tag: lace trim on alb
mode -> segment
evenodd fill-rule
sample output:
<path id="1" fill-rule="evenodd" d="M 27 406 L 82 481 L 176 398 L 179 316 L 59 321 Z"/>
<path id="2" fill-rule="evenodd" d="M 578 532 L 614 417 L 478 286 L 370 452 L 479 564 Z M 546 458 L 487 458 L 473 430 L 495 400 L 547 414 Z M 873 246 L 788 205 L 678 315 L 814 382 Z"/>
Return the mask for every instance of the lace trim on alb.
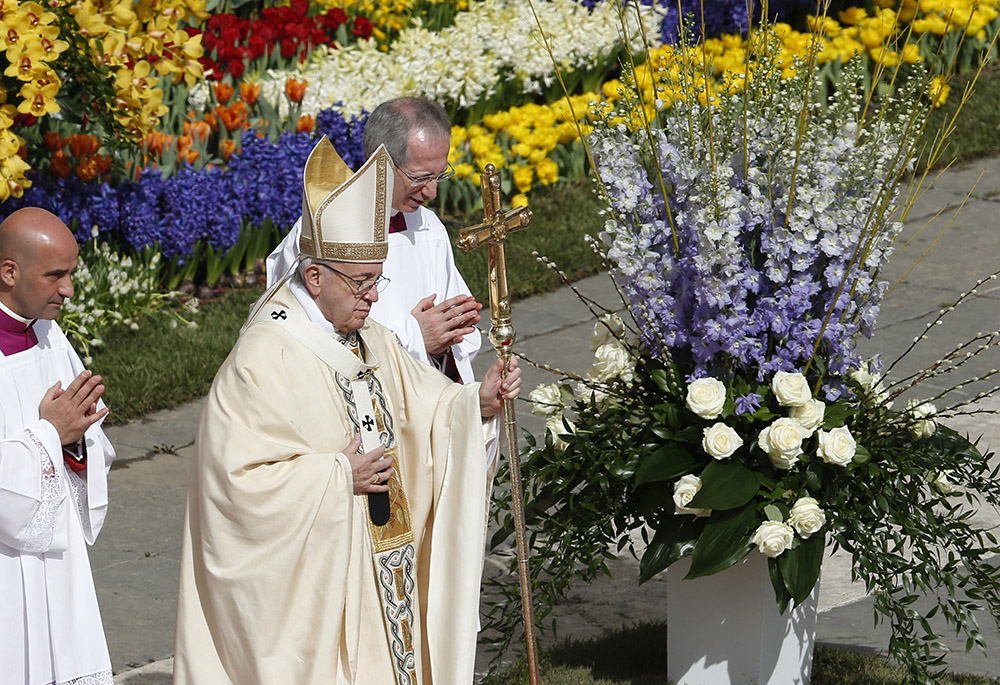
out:
<path id="1" fill-rule="evenodd" d="M 58 683 L 51 683 L 48 685 L 114 685 L 113 675 L 111 669 L 97 673 L 80 677 L 67 681 L 62 681 Z"/>
<path id="2" fill-rule="evenodd" d="M 67 478 L 73 498 L 76 504 L 77 511 L 84 530 L 85 536 L 92 536 L 90 517 L 87 510 L 89 509 L 87 483 L 85 479 L 79 473 L 67 470 Z"/>
<path id="3" fill-rule="evenodd" d="M 62 486 L 60 473 L 56 468 L 47 450 L 39 439 L 29 430 L 24 430 L 40 454 L 41 480 L 41 500 L 35 513 L 25 530 L 21 552 L 36 554 L 45 552 L 51 547 Z"/>

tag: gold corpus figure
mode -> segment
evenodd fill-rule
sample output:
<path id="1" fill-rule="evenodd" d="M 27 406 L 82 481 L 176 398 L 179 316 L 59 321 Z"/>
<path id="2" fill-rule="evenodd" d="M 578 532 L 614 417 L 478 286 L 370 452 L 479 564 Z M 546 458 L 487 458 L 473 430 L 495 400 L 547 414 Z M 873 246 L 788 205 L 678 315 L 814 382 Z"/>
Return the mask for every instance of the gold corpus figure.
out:
<path id="1" fill-rule="evenodd" d="M 460 230 L 457 246 L 468 253 L 485 243 L 488 248 L 488 269 L 491 315 L 491 326 L 489 337 L 499 358 L 504 361 L 504 374 L 512 352 L 515 330 L 511 320 L 511 305 L 507 282 L 505 242 L 509 234 L 527 227 L 533 214 L 526 206 L 506 211 L 501 210 L 500 175 L 493 164 L 488 164 L 481 176 L 481 185 L 485 222 Z M 504 400 L 504 420 L 510 465 L 512 501 L 522 608 L 530 685 L 539 685 L 537 646 L 535 635 L 524 518 L 524 507 L 514 405 L 512 400 Z"/>

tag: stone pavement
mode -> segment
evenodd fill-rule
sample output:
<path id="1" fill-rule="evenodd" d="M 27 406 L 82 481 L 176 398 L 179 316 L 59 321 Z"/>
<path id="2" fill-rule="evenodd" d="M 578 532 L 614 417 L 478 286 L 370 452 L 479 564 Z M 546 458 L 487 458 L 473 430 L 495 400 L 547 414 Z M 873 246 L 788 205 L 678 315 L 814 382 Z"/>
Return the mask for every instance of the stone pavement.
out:
<path id="1" fill-rule="evenodd" d="M 119 453 L 110 478 L 111 511 L 91 559 L 118 684 L 161 685 L 170 681 L 179 552 L 187 476 L 201 402 L 196 401 L 175 410 L 159 412 L 107 432 Z M 975 279 L 1000 268 L 1000 159 L 987 159 L 942 174 L 915 203 L 908 217 L 901 246 L 883 275 L 892 283 L 901 278 L 939 235 L 978 178 L 979 184 L 941 242 L 886 296 L 876 339 L 863 345 L 866 355 L 881 351 L 890 362 L 924 329 L 927 318 L 971 287 Z M 637 563 L 625 557 L 614 564 L 614 579 L 599 579 L 589 586 L 576 588 L 567 602 L 558 609 L 560 637 L 589 637 L 641 621 L 665 620 L 665 582 L 662 577 L 637 587 Z M 590 364 L 591 316 L 567 288 L 515 304 L 519 351 L 532 360 L 546 361 L 571 371 L 585 372 Z M 849 560 L 836 556 L 827 559 L 821 582 L 818 642 L 884 652 L 887 645 L 887 628 L 873 629 L 871 602 L 849 576 Z M 932 362 L 957 343 L 984 329 L 997 330 L 1000 283 L 991 280 L 932 332 L 897 368 L 902 372 Z M 983 440 L 983 447 L 1000 447 L 1000 421 L 991 413 L 952 420 L 951 425 Z M 948 661 L 953 670 L 1000 676 L 1000 651 L 994 651 L 990 660 L 976 653 L 953 652 Z M 607 276 L 595 276 L 579 283 L 580 291 L 613 309 L 621 305 Z M 542 423 L 523 402 L 518 405 L 519 424 L 538 435 Z M 528 367 L 524 395 L 539 382 L 553 382 L 553 375 Z M 991 648 L 1000 650 L 1000 637 L 988 616 L 980 622 Z M 920 390 L 925 397 L 947 386 L 936 379 Z M 976 364 L 980 370 L 999 366 L 996 354 Z M 493 355 L 485 349 L 477 372 L 482 373 Z M 500 560 L 489 558 L 486 573 L 499 571 Z M 983 408 L 1000 409 L 1000 400 L 988 400 Z M 998 520 L 996 511 L 982 513 L 992 524 Z M 968 398 L 975 389 L 966 386 L 957 395 Z"/>

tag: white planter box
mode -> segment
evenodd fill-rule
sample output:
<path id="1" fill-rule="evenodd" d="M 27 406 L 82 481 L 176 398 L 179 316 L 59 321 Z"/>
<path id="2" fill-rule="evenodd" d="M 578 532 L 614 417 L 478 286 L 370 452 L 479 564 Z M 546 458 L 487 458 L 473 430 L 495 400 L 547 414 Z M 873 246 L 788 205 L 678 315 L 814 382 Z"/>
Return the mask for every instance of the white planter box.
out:
<path id="1" fill-rule="evenodd" d="M 768 573 L 766 557 L 753 550 L 744 560 L 723 572 L 695 580 L 683 580 L 691 565 L 686 557 L 667 569 L 668 678 L 678 685 L 794 685 L 809 683 L 811 672 L 817 614 L 818 584 L 806 602 L 779 615 Z"/>

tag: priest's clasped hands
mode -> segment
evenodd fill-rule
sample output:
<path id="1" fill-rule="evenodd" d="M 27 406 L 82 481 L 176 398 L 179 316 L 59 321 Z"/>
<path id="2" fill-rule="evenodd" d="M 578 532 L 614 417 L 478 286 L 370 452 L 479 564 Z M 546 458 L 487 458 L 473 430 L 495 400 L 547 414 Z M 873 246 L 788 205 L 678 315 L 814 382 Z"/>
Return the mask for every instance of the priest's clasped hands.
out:
<path id="1" fill-rule="evenodd" d="M 446 352 L 454 345 L 461 343 L 464 337 L 473 333 L 481 318 L 479 313 L 483 306 L 470 296 L 462 295 L 453 297 L 435 305 L 436 294 L 432 294 L 419 301 L 410 314 L 417 320 L 423 336 L 425 349 L 429 355 L 438 356 Z"/>
<path id="2" fill-rule="evenodd" d="M 58 433 L 62 444 L 67 445 L 77 442 L 91 425 L 95 424 L 107 415 L 109 411 L 108 407 L 98 410 L 97 403 L 105 389 L 100 375 L 93 375 L 91 371 L 85 369 L 64 389 L 59 381 L 47 390 L 39 406 L 39 417 L 51 423 Z"/>

